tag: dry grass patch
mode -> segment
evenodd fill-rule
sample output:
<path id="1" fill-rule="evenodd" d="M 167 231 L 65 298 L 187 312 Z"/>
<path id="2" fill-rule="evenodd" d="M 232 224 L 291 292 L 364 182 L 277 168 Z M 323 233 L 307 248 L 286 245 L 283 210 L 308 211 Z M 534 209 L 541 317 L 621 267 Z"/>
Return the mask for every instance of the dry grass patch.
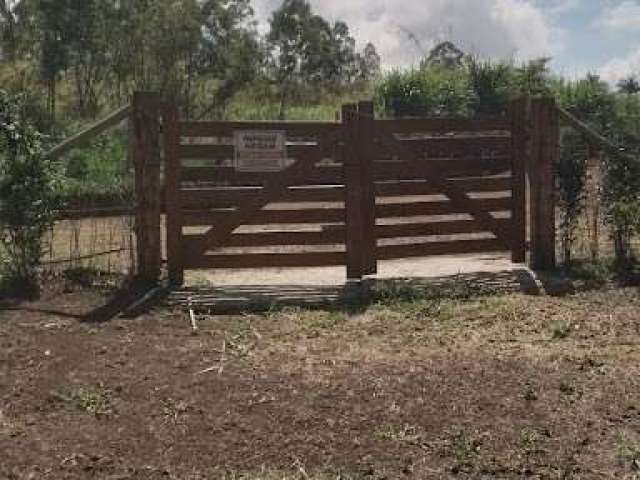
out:
<path id="1" fill-rule="evenodd" d="M 637 476 L 640 423 L 640 300 L 638 289 L 598 291 L 561 298 L 535 297 L 495 292 L 469 293 L 467 286 L 453 289 L 392 294 L 359 312 L 287 309 L 262 315 L 199 316 L 199 331 L 194 335 L 186 312 L 159 312 L 134 321 L 122 320 L 88 326 L 67 319 L 64 328 L 44 328 L 58 320 L 45 313 L 5 312 L 0 325 L 0 411 L 0 450 L 4 455 L 0 478 L 83 478 L 164 479 L 328 480 L 333 479 L 552 479 L 633 478 Z M 48 391 L 66 391 L 67 403 L 50 402 Z"/>

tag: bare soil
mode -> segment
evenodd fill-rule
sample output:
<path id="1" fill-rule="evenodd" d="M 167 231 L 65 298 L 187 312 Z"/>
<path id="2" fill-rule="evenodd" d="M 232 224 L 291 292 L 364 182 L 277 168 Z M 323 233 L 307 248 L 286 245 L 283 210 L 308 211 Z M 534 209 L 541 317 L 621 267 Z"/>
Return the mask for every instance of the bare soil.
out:
<path id="1" fill-rule="evenodd" d="M 431 299 L 374 306 L 353 316 L 341 312 L 289 310 L 262 315 L 199 317 L 199 332 L 193 335 L 186 312 L 161 309 L 135 320 L 118 319 L 100 324 L 83 322 L 83 316 L 106 301 L 99 291 L 56 294 L 36 303 L 17 305 L 0 312 L 0 479 L 369 479 L 528 478 L 553 479 L 640 478 L 640 291 L 633 289 L 590 292 L 562 298 L 536 297 L 512 294 L 465 300 Z"/>

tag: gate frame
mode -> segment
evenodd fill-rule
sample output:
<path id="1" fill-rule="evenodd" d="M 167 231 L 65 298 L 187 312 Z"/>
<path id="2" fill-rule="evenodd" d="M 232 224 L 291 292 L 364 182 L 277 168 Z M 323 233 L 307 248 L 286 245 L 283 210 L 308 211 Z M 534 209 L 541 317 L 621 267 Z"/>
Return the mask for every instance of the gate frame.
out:
<path id="1" fill-rule="evenodd" d="M 184 261 L 182 257 L 182 212 L 178 200 L 181 180 L 178 147 L 181 138 L 178 108 L 173 102 L 161 102 L 158 93 L 138 92 L 134 95 L 132 114 L 134 128 L 131 141 L 135 167 L 136 211 L 136 229 L 139 277 L 155 284 L 160 280 L 162 259 L 161 222 L 162 203 L 166 205 L 167 223 L 166 235 L 169 279 L 172 285 L 182 285 L 184 280 Z M 513 164 L 512 179 L 514 244 L 511 249 L 514 262 L 521 263 L 526 260 L 526 251 L 530 251 L 529 265 L 535 270 L 550 270 L 556 267 L 555 226 L 555 166 L 557 161 L 559 142 L 559 113 L 554 100 L 545 98 L 521 98 L 513 101 L 508 109 L 511 126 Z M 377 274 L 375 194 L 373 172 L 375 121 L 373 102 L 343 105 L 341 130 L 345 148 L 344 165 L 346 196 L 345 200 L 346 256 L 347 280 L 360 281 L 364 276 Z M 165 185 L 162 189 L 160 171 L 160 137 L 164 147 Z M 527 245 L 527 229 L 530 241 Z"/>

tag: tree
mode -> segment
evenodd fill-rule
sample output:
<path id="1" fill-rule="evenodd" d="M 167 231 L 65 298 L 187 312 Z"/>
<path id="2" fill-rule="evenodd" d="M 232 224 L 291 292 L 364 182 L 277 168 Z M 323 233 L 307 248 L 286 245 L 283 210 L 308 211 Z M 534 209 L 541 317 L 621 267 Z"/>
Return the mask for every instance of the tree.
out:
<path id="1" fill-rule="evenodd" d="M 14 12 L 15 2 L 8 0 L 0 0 L 0 58 L 5 57 L 12 62 L 15 58 L 17 49 L 16 26 L 16 17 Z"/>
<path id="2" fill-rule="evenodd" d="M 109 49 L 111 33 L 115 26 L 113 22 L 115 9 L 113 0 L 76 0 L 69 3 L 66 18 L 66 24 L 75 26 L 67 32 L 68 56 L 68 68 L 72 71 L 76 95 L 77 109 L 80 114 L 93 116 L 99 111 L 99 101 L 97 89 L 99 82 L 104 79 L 105 73 L 108 66 Z"/>
<path id="3" fill-rule="evenodd" d="M 302 82 L 314 84 L 329 82 L 335 84 L 348 83 L 356 78 L 358 70 L 358 58 L 355 48 L 355 41 L 351 35 L 347 24 L 339 20 L 332 25 L 319 15 L 314 14 L 309 3 L 305 0 L 284 0 L 283 5 L 273 13 L 270 22 L 270 30 L 267 38 L 270 47 L 272 76 L 280 89 L 281 96 L 280 109 L 280 118 L 283 119 L 285 115 L 286 103 L 292 89 Z"/>
<path id="4" fill-rule="evenodd" d="M 190 99 L 191 78 L 194 73 L 213 76 L 219 80 L 213 95 L 213 105 L 204 111 L 204 115 L 213 109 L 217 109 L 219 114 L 223 113 L 228 102 L 236 92 L 256 77 L 262 65 L 263 55 L 252 20 L 253 12 L 249 0 L 205 0 L 201 7 L 203 26 L 199 50 L 189 58 L 189 76 L 186 97 Z M 189 107 L 186 114 L 189 116 Z"/>
<path id="5" fill-rule="evenodd" d="M 423 62 L 423 67 L 429 67 L 438 66 L 446 68 L 456 68 L 461 67 L 465 54 L 449 40 L 438 44 L 431 50 L 428 56 Z"/>
<path id="6" fill-rule="evenodd" d="M 0 245 L 3 250 L 3 261 L 1 265 L 4 287 L 11 289 L 10 294 L 31 296 L 38 293 L 38 271 L 44 251 L 43 235 L 52 224 L 57 206 L 56 183 L 56 176 L 52 162 L 45 157 L 42 148 L 42 136 L 22 116 L 22 99 L 0 89 Z"/>
<path id="7" fill-rule="evenodd" d="M 36 21 L 38 26 L 40 53 L 40 65 L 41 75 L 47 86 L 47 94 L 48 98 L 47 105 L 50 117 L 55 120 L 56 110 L 57 77 L 69 66 L 69 33 L 74 29 L 68 18 L 70 0 L 38 0 Z"/>
<path id="8" fill-rule="evenodd" d="M 365 47 L 362 54 L 358 57 L 359 63 L 359 78 L 365 80 L 370 80 L 380 75 L 381 71 L 381 59 L 373 43 L 369 42 Z"/>
<path id="9" fill-rule="evenodd" d="M 279 118 L 284 120 L 287 99 L 294 81 L 301 76 L 303 59 L 307 48 L 307 26 L 312 16 L 310 4 L 304 0 L 285 0 L 280 8 L 273 12 L 270 22 L 270 30 L 267 37 L 272 51 L 272 68 L 276 82 L 280 89 L 280 107 Z"/>
<path id="10" fill-rule="evenodd" d="M 640 82 L 635 76 L 630 76 L 626 78 L 619 81 L 617 85 L 619 92 L 625 94 L 632 95 L 640 93 Z"/>

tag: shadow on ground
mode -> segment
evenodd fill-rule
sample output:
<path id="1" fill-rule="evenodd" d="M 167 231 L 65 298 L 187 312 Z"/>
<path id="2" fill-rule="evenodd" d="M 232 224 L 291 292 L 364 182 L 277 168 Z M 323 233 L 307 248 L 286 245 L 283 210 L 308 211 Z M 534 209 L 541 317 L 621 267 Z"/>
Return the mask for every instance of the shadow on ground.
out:
<path id="1" fill-rule="evenodd" d="M 162 292 L 161 288 L 145 282 L 131 281 L 117 289 L 107 292 L 103 290 L 86 288 L 79 288 L 77 292 L 89 294 L 79 306 L 75 303 L 78 299 L 69 292 L 48 292 L 36 300 L 6 299 L 0 300 L 0 311 L 18 311 L 28 313 L 56 316 L 76 320 L 85 323 L 104 323 L 122 315 L 132 318 L 138 315 L 138 309 L 141 314 L 159 303 L 159 295 L 152 295 L 158 292 Z M 68 298 L 74 301 L 64 301 Z"/>
<path id="2" fill-rule="evenodd" d="M 287 285 L 202 287 L 190 287 L 171 292 L 168 297 L 169 306 L 181 308 L 191 308 L 197 311 L 218 314 L 233 314 L 251 312 L 262 312 L 289 307 L 353 310 L 362 309 L 388 292 L 402 296 L 403 292 L 412 291 L 417 297 L 422 292 L 438 290 L 445 293 L 453 286 L 461 286 L 479 294 L 511 293 L 520 291 L 530 294 L 540 294 L 536 280 L 531 271 L 523 268 L 504 272 L 481 272 L 434 278 L 401 278 L 380 280 L 368 279 L 359 284 L 350 283 L 339 286 Z"/>

